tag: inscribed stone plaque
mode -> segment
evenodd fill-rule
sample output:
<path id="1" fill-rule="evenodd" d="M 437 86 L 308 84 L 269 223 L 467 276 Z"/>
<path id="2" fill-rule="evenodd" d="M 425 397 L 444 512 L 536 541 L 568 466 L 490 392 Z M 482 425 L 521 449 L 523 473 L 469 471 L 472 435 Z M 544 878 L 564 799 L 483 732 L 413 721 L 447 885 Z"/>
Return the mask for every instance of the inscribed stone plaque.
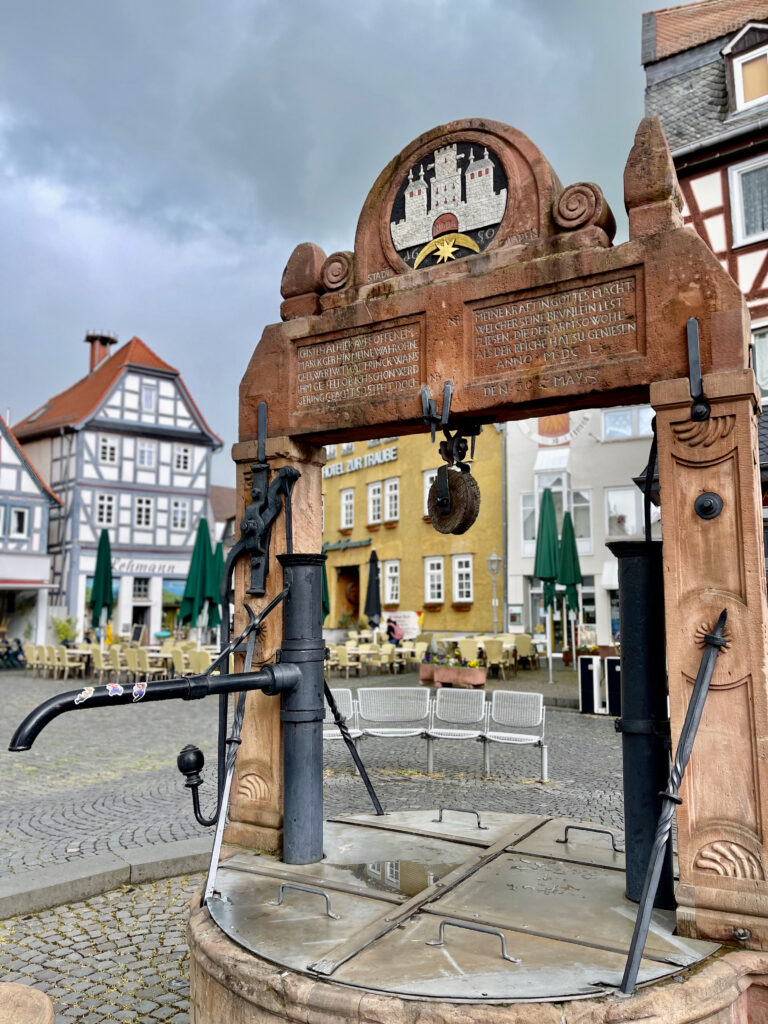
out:
<path id="1" fill-rule="evenodd" d="M 397 322 L 371 330 L 359 330 L 308 344 L 297 344 L 297 407 L 299 411 L 332 407 L 340 403 L 395 397 L 419 388 L 422 375 L 423 325 L 421 317 L 405 322 Z"/>
<path id="2" fill-rule="evenodd" d="M 519 384 L 518 390 L 554 390 L 574 384 L 599 386 L 599 365 L 644 353 L 645 346 L 639 315 L 642 309 L 642 280 L 638 271 L 630 269 L 619 277 L 590 280 L 563 290 L 514 295 L 494 302 L 470 307 L 472 375 L 475 379 L 501 378 L 505 388 Z"/>

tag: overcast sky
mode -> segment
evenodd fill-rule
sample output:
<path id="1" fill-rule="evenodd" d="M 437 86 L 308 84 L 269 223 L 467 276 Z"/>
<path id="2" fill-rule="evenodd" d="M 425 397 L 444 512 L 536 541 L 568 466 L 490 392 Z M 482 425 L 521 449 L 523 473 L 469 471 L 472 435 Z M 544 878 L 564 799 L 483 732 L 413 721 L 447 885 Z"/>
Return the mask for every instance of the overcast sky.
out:
<path id="1" fill-rule="evenodd" d="M 601 184 L 617 217 L 619 241 L 627 236 L 622 194 L 622 171 L 643 107 L 644 78 L 640 62 L 641 13 L 649 0 L 406 0 L 48 0 L 26 3 L 3 0 L 0 5 L 0 330 L 5 369 L 0 404 L 16 422 L 87 372 L 86 329 L 116 332 L 123 343 L 136 334 L 181 373 L 211 426 L 225 441 L 224 453 L 214 458 L 214 483 L 232 483 L 229 447 L 236 438 L 237 386 L 264 325 L 279 320 L 281 272 L 296 243 L 312 240 L 327 252 L 352 248 L 356 222 L 367 193 L 384 165 L 415 137 L 441 123 L 464 117 L 487 117 L 517 126 L 540 147 L 565 185 L 587 179 Z"/>

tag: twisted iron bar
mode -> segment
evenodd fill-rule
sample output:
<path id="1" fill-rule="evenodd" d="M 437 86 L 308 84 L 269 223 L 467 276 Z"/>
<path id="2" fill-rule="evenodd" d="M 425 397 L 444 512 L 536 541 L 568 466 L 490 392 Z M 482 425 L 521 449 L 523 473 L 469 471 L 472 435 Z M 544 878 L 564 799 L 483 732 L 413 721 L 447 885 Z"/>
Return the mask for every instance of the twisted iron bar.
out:
<path id="1" fill-rule="evenodd" d="M 705 635 L 706 646 L 702 656 L 691 699 L 686 714 L 674 762 L 670 772 L 667 788 L 662 794 L 662 805 L 628 956 L 620 988 L 621 994 L 630 995 L 635 991 L 638 972 L 648 934 L 653 907 L 662 868 L 666 846 L 670 839 L 676 805 L 683 803 L 678 793 L 692 750 L 718 654 L 725 645 L 724 630 L 728 610 L 723 608 L 713 632 Z"/>
<path id="2" fill-rule="evenodd" d="M 346 724 L 346 720 L 339 710 L 329 685 L 325 681 L 324 686 L 325 698 L 333 715 L 334 720 L 362 778 L 375 809 L 376 815 L 383 816 L 384 812 L 380 803 Z"/>

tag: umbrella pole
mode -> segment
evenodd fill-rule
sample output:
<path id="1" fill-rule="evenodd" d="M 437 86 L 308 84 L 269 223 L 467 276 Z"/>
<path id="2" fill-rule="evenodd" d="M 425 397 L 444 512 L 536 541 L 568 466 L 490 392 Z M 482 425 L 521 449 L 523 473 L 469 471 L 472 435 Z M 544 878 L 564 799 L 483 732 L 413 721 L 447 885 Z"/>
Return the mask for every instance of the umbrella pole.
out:
<path id="1" fill-rule="evenodd" d="M 571 638 L 572 664 L 574 670 L 577 670 L 576 643 L 576 613 L 571 610 L 569 613 L 571 624 Z"/>
<path id="2" fill-rule="evenodd" d="M 552 640 L 553 618 L 553 612 L 551 604 L 547 609 L 547 650 L 548 670 L 549 676 L 548 681 L 549 685 L 553 683 L 552 670 Z"/>
<path id="3" fill-rule="evenodd" d="M 105 648 L 105 637 L 107 617 L 107 611 L 105 607 L 103 607 L 101 612 L 100 621 L 98 632 L 100 648 L 100 651 L 103 655 Z"/>

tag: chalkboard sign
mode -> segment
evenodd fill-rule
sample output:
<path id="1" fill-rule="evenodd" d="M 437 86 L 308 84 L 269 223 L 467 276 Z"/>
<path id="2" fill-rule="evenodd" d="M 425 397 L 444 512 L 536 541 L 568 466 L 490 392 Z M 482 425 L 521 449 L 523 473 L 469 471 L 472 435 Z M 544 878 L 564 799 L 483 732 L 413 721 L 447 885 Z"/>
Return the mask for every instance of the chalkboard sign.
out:
<path id="1" fill-rule="evenodd" d="M 136 623 L 131 626 L 130 643 L 141 645 L 144 641 L 145 635 L 145 625 L 140 623 Z"/>

